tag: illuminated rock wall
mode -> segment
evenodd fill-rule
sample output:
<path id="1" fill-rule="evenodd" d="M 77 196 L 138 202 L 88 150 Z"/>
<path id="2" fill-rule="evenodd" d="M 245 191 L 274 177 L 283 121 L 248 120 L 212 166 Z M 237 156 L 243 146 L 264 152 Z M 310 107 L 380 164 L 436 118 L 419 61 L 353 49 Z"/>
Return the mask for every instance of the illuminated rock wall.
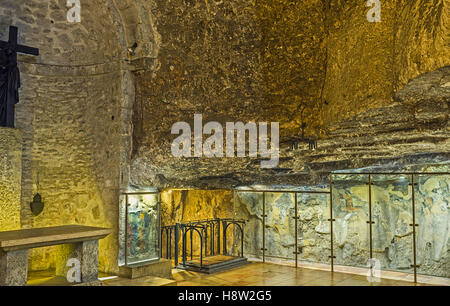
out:
<path id="1" fill-rule="evenodd" d="M 412 205 L 411 179 L 407 176 L 395 175 L 373 175 L 372 197 L 373 243 L 373 257 L 379 260 L 383 270 L 390 270 L 412 273 L 413 256 Z M 415 208 L 417 228 L 416 237 L 416 249 L 418 269 L 419 274 L 450 277 L 450 215 L 449 208 L 450 176 L 436 175 L 416 176 Z M 333 188 L 334 248 L 335 264 L 362 267 L 367 267 L 370 256 L 370 237 L 368 224 L 369 216 L 369 202 L 368 175 L 347 175 L 335 174 Z M 321 263 L 329 263 L 330 248 L 329 195 L 297 194 L 298 218 L 298 260 L 303 261 Z M 292 262 L 295 243 L 295 229 L 293 225 L 295 213 L 293 193 L 266 193 L 265 255 L 268 260 Z M 244 244 L 246 257 L 262 258 L 262 232 L 263 216 L 262 193 L 238 192 L 236 198 L 236 216 L 248 219 Z M 422 172 L 448 172 L 450 168 L 448 162 L 437 165 L 403 167 L 403 172 L 413 171 Z"/>
<path id="2" fill-rule="evenodd" d="M 4 128 L 0 128 L 0 231 L 13 230 L 20 229 L 21 185 L 22 159 L 22 134 L 18 129 Z"/>
<path id="3" fill-rule="evenodd" d="M 166 189 L 161 194 L 161 221 L 162 225 L 174 225 L 177 223 L 209 219 L 226 218 L 234 218 L 233 197 L 232 191 L 228 190 L 176 190 Z M 231 226 L 227 233 L 228 241 L 228 248 L 232 253 L 236 253 L 236 247 L 238 240 L 234 241 L 234 232 Z M 194 255 L 199 253 L 200 245 L 200 241 L 196 232 L 193 236 L 193 249 Z M 165 246 L 166 244 L 166 238 L 164 235 L 163 242 L 163 256 L 166 252 Z M 179 243 L 180 257 L 181 255 L 181 237 Z M 187 245 L 188 254 L 190 251 L 190 242 Z"/>

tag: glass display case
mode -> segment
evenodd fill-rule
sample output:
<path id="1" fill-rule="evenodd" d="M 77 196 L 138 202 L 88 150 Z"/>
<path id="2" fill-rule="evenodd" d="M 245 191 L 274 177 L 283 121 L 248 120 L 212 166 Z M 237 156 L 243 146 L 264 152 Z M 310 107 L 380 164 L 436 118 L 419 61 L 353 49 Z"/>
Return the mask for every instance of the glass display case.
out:
<path id="1" fill-rule="evenodd" d="M 142 263 L 147 263 L 152 261 L 156 261 L 160 259 L 160 196 L 159 192 L 132 192 L 123 194 L 123 202 L 122 214 L 124 218 L 122 229 L 122 258 L 121 262 L 127 266 Z"/>

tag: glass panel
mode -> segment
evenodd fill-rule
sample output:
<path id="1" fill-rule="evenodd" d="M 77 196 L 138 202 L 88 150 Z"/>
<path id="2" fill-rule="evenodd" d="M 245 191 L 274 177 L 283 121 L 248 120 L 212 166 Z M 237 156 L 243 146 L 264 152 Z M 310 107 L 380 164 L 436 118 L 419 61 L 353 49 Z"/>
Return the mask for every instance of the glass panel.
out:
<path id="1" fill-rule="evenodd" d="M 336 257 L 334 263 L 338 265 L 342 265 L 362 267 L 367 267 L 369 256 L 369 245 L 370 241 L 368 219 L 369 221 L 368 194 L 368 175 L 359 175 L 355 174 L 349 175 L 341 175 L 333 174 L 333 218 L 336 220 L 333 225 L 334 253 Z"/>
<path id="2" fill-rule="evenodd" d="M 415 195 L 416 224 L 420 224 L 416 229 L 416 244 L 417 264 L 421 266 L 416 270 L 421 274 L 450 278 L 450 255 L 449 257 L 450 246 L 450 175 L 421 175 L 414 178 L 417 183 Z"/>
<path id="3" fill-rule="evenodd" d="M 374 221 L 372 238 L 373 240 L 373 257 L 380 261 L 381 270 L 390 270 L 406 272 L 414 272 L 410 265 L 413 263 L 412 226 L 412 196 L 410 184 L 411 181 L 410 176 L 394 175 L 372 175 L 372 220 Z"/>
<path id="4" fill-rule="evenodd" d="M 127 265 L 147 261 L 159 259 L 159 239 L 160 235 L 159 228 L 159 206 L 158 204 L 159 194 L 141 194 L 137 195 L 128 195 L 127 216 L 127 230 L 126 253 Z"/>
<path id="5" fill-rule="evenodd" d="M 330 198 L 329 194 L 298 193 L 297 196 L 298 222 L 297 226 L 298 230 L 298 260 L 301 261 L 323 263 L 330 263 L 330 222 L 328 221 L 330 213 L 329 207 L 330 203 Z"/>
<path id="6" fill-rule="evenodd" d="M 121 194 L 119 198 L 119 238 L 118 236 L 119 244 L 119 252 L 118 256 L 119 266 L 125 265 L 125 251 L 126 229 L 126 196 L 125 194 Z"/>
<path id="7" fill-rule="evenodd" d="M 245 226 L 244 235 L 244 256 L 250 258 L 262 259 L 262 242 L 263 228 L 262 224 L 263 206 L 263 195 L 259 192 L 238 192 L 237 190 L 235 200 L 236 198 L 235 206 L 236 214 L 236 218 L 241 219 L 248 220 Z"/>
<path id="8" fill-rule="evenodd" d="M 294 259 L 295 243 L 295 214 L 294 195 L 293 193 L 267 192 L 265 196 L 266 200 L 265 212 L 266 216 L 265 225 L 265 247 L 267 250 L 265 255 L 268 260 L 287 259 Z"/>

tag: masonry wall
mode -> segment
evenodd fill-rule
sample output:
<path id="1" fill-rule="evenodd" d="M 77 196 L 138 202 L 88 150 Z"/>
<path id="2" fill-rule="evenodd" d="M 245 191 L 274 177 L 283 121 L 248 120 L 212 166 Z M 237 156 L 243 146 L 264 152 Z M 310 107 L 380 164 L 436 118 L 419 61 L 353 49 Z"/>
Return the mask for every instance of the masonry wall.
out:
<path id="1" fill-rule="evenodd" d="M 44 227 L 71 224 L 78 224 L 113 228 L 113 233 L 100 242 L 100 270 L 110 272 L 117 270 L 117 233 L 120 174 L 120 150 L 122 129 L 121 120 L 123 116 L 121 105 L 125 102 L 122 98 L 122 62 L 124 58 L 124 36 L 119 14 L 110 1 L 82 1 L 81 23 L 69 23 L 66 18 L 67 10 L 66 1 L 57 0 L 17 0 L 0 2 L 0 39 L 7 40 L 9 24 L 19 27 L 19 43 L 40 48 L 40 57 L 20 55 L 19 60 L 22 82 L 20 101 L 16 109 L 16 126 L 23 134 L 23 160 L 20 223 L 22 228 Z M 31 252 L 29 264 L 32 270 L 55 268 L 55 248 L 38 248 Z M 45 207 L 39 216 L 32 216 L 29 205 L 36 192 L 41 193 Z"/>
<path id="2" fill-rule="evenodd" d="M 0 211 L 0 229 L 5 230 L 13 230 L 20 229 L 21 186 L 22 156 L 22 134 L 19 130 L 10 128 L 0 128 Z"/>

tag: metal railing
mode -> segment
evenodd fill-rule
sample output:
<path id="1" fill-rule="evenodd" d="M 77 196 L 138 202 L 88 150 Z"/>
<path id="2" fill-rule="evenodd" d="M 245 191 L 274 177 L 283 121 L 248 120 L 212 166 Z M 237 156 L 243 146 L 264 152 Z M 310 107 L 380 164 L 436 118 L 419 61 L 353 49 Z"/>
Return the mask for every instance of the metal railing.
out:
<path id="1" fill-rule="evenodd" d="M 329 211 L 330 217 L 327 221 L 330 222 L 330 270 L 334 273 L 335 265 L 335 261 L 336 257 L 334 251 L 334 223 L 336 220 L 333 214 L 333 191 L 337 182 L 332 177 L 342 175 L 366 175 L 368 180 L 357 184 L 367 184 L 368 202 L 368 220 L 365 220 L 369 227 L 369 250 L 370 258 L 373 258 L 373 226 L 375 223 L 373 219 L 373 200 L 372 195 L 373 177 L 378 175 L 383 176 L 397 175 L 410 177 L 411 197 L 412 222 L 411 223 L 413 240 L 412 244 L 413 252 L 413 262 L 412 266 L 414 275 L 414 282 L 417 282 L 417 268 L 421 267 L 417 263 L 416 231 L 419 226 L 416 221 L 416 186 L 418 186 L 417 179 L 418 176 L 445 176 L 450 175 L 450 172 L 334 172 L 330 174 L 328 191 L 317 191 L 311 190 L 307 191 L 291 190 L 249 189 L 238 189 L 232 190 L 236 193 L 244 192 L 251 193 L 262 193 L 262 215 L 260 216 L 262 220 L 262 261 L 266 262 L 266 229 L 266 218 L 268 217 L 266 213 L 266 193 L 281 193 L 294 194 L 295 223 L 295 249 L 294 253 L 295 257 L 295 267 L 298 267 L 298 257 L 299 253 L 298 246 L 298 203 L 297 194 L 328 194 L 330 203 Z"/>
<path id="2" fill-rule="evenodd" d="M 163 245 L 165 245 L 166 254 L 163 254 L 163 248 L 161 248 L 160 256 L 167 259 L 174 260 L 174 267 L 185 267 L 188 260 L 188 241 L 190 245 L 189 251 L 191 262 L 194 258 L 194 234 L 197 233 L 201 244 L 195 246 L 200 248 L 200 252 L 199 256 L 201 269 L 203 266 L 203 259 L 208 256 L 221 255 L 227 255 L 227 245 L 228 241 L 227 230 L 232 225 L 239 230 L 241 244 L 240 257 L 244 257 L 244 226 L 247 221 L 228 218 L 224 219 L 217 218 L 180 223 L 173 225 L 162 226 L 160 239 Z M 180 237 L 181 239 L 181 255 L 180 252 Z M 181 262 L 179 261 L 181 256 Z"/>

